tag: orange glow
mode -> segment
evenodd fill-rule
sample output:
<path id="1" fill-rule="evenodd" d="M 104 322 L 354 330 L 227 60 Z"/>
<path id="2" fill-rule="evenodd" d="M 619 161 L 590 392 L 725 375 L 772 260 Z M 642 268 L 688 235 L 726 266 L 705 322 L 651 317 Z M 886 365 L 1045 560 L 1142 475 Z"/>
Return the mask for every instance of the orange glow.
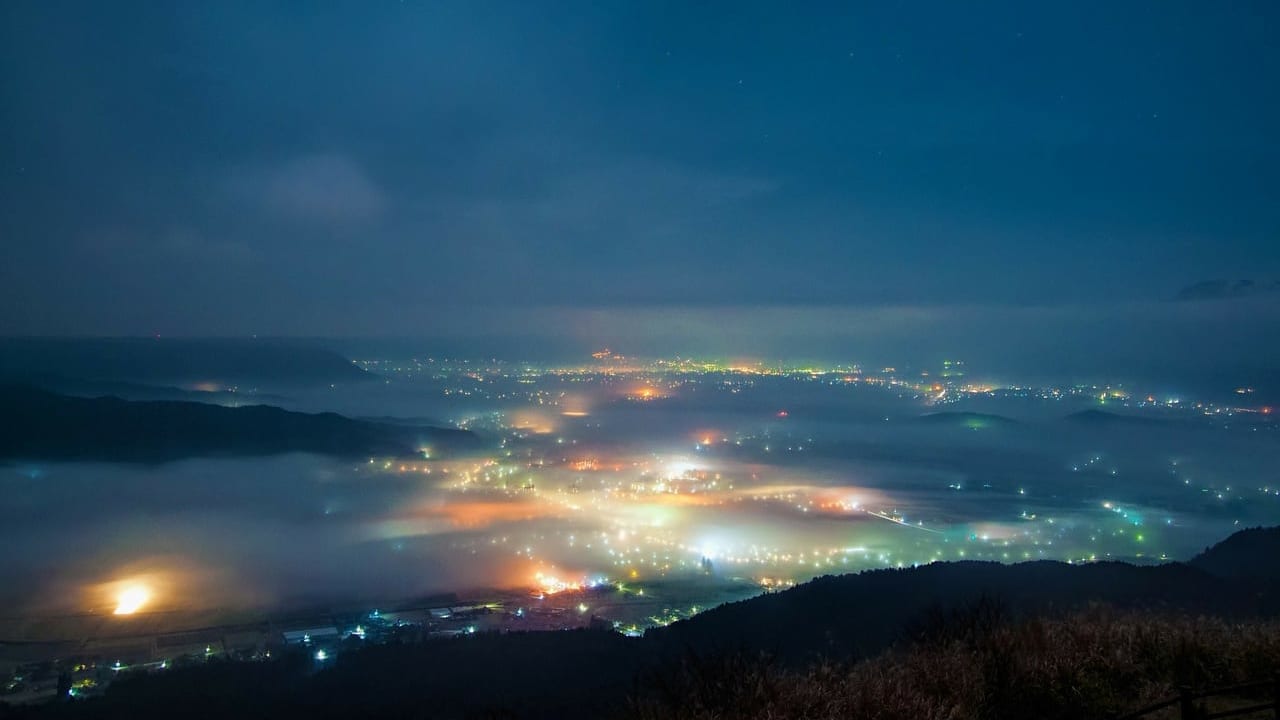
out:
<path id="1" fill-rule="evenodd" d="M 452 502 L 444 505 L 435 513 L 446 518 L 455 526 L 465 528 L 483 527 L 500 522 L 512 522 L 529 520 L 558 514 L 557 508 L 547 503 L 535 501 L 512 502 L 478 501 L 461 503 Z"/>
<path id="2" fill-rule="evenodd" d="M 113 615 L 130 615 L 135 613 L 147 604 L 151 598 L 151 592 L 147 587 L 136 584 L 130 584 L 121 589 L 116 598 L 117 603 Z"/>
<path id="3" fill-rule="evenodd" d="M 726 500 L 732 498 L 732 494 L 726 491 L 714 492 L 707 491 L 694 493 L 684 492 L 676 492 L 676 488 L 672 487 L 670 491 L 654 497 L 652 505 L 683 507 L 703 507 L 723 504 Z"/>
<path id="4" fill-rule="evenodd" d="M 86 587 L 86 604 L 94 610 L 105 611 L 118 616 L 128 616 L 150 611 L 161 600 L 170 605 L 176 598 L 175 580 L 183 571 L 172 567 L 161 570 L 155 566 L 159 563 L 146 562 L 122 569 L 115 579 Z M 144 564 L 150 566 L 143 569 Z"/>
<path id="5" fill-rule="evenodd" d="M 537 588 L 543 595 L 554 595 L 563 592 L 580 590 L 583 586 L 581 582 L 575 582 L 563 580 L 555 576 L 539 572 L 535 574 L 535 580 Z"/>
<path id="6" fill-rule="evenodd" d="M 589 416 L 592 404 L 592 400 L 591 396 L 581 393 L 567 393 L 560 398 L 557 404 L 561 409 L 561 415 L 568 417 L 584 417 Z"/>
<path id="7" fill-rule="evenodd" d="M 714 429 L 698 429 L 693 432 L 693 436 L 699 445 L 707 446 L 719 441 L 724 441 L 724 434 Z"/>
<path id="8" fill-rule="evenodd" d="M 66 599 L 79 612 L 118 616 L 121 621 L 131 617 L 141 617 L 157 612 L 185 611 L 195 609 L 260 607 L 276 600 L 271 593 L 236 576 L 226 569 L 205 565 L 194 558 L 178 555 L 154 555 L 139 558 L 110 570 L 97 580 L 78 581 L 76 590 L 67 594 Z"/>
<path id="9" fill-rule="evenodd" d="M 510 424 L 514 428 L 540 434 L 549 434 L 555 432 L 558 427 L 553 415 L 532 410 L 522 410 L 514 413 L 510 416 Z"/>
<path id="10" fill-rule="evenodd" d="M 660 399 L 668 397 L 668 393 L 662 389 L 649 385 L 645 385 L 631 389 L 626 393 L 626 397 L 631 400 L 646 402 Z"/>
<path id="11" fill-rule="evenodd" d="M 766 369 L 762 360 L 757 358 L 739 357 L 726 360 L 727 368 L 730 372 L 746 374 L 760 374 Z"/>
<path id="12" fill-rule="evenodd" d="M 594 588 L 608 583 L 608 579 L 598 576 L 590 580 L 585 573 L 569 572 L 563 572 L 554 568 L 550 568 L 545 571 L 536 571 L 533 576 L 534 593 L 537 598 L 569 592 L 575 592 Z"/>

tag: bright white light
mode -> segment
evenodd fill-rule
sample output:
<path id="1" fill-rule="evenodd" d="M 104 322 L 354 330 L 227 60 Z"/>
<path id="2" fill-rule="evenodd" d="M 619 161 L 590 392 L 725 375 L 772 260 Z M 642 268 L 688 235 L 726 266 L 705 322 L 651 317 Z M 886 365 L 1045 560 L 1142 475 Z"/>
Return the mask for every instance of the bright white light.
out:
<path id="1" fill-rule="evenodd" d="M 688 473 L 693 472 L 699 469 L 694 463 L 682 460 L 676 460 L 668 463 L 666 467 L 666 477 L 670 479 L 676 479 L 681 478 Z"/>
<path id="2" fill-rule="evenodd" d="M 134 585 L 124 588 L 117 597 L 117 606 L 113 612 L 117 615 L 127 615 L 135 613 L 150 600 L 151 592 L 146 587 Z"/>
<path id="3" fill-rule="evenodd" d="M 323 650 L 318 650 L 315 654 L 315 659 L 318 661 L 323 661 L 327 659 L 327 653 Z"/>

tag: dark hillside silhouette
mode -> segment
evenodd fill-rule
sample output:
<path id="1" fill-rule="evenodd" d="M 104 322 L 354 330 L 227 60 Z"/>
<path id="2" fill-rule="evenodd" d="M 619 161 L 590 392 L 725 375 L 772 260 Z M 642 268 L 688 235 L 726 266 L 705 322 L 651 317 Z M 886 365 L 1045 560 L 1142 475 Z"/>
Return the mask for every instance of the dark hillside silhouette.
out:
<path id="1" fill-rule="evenodd" d="M 263 405 L 228 407 L 184 401 L 131 402 L 112 397 L 90 398 L 67 397 L 28 386 L 0 385 L 0 422 L 6 429 L 0 436 L 0 458 L 153 462 L 205 456 L 249 456 L 299 452 L 344 456 L 414 456 L 425 443 L 440 451 L 460 450 L 479 446 L 478 438 L 468 431 L 423 427 L 410 427 L 354 420 L 333 413 L 305 414 Z"/>
<path id="2" fill-rule="evenodd" d="M 1280 527 L 1260 528 L 1241 530 L 1225 540 L 1209 548 L 1191 560 L 1188 564 L 1223 578 L 1280 580 Z"/>

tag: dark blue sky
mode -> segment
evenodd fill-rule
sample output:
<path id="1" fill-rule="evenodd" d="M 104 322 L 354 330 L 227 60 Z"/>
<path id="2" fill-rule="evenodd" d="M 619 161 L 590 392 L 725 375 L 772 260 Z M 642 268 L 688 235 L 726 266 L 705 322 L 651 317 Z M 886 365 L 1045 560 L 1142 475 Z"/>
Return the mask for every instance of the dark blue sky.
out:
<path id="1" fill-rule="evenodd" d="M 795 7 L 779 3 L 302 3 L 5 2 L 0 15 L 0 333 L 407 334 L 432 330 L 441 315 L 493 317 L 509 309 L 764 306 L 983 306 L 1105 304 L 1165 299 L 1199 279 L 1280 277 L 1280 9 L 1276 2 L 865 2 Z"/>

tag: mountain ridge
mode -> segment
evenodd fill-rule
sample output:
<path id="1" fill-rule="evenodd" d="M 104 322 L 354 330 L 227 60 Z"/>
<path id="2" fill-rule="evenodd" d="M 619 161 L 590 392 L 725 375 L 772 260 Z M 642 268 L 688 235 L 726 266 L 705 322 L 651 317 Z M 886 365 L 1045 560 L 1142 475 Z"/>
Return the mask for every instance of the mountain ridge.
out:
<path id="1" fill-rule="evenodd" d="M 1280 280 L 1268 282 L 1256 282 L 1251 279 L 1228 280 L 1224 279 L 1213 279 L 1198 282 L 1181 289 L 1173 298 L 1178 301 L 1222 300 L 1251 297 L 1280 293 Z"/>
<path id="2" fill-rule="evenodd" d="M 333 413 L 306 414 L 264 404 L 230 407 L 180 400 L 130 401 L 111 396 L 87 398 L 62 395 L 28 385 L 0 385 L 0 423 L 8 429 L 0 435 L 0 459 L 144 462 L 161 462 L 193 457 L 234 456 L 258 456 L 302 452 L 349 457 L 378 455 L 409 456 L 418 454 L 425 444 L 442 451 L 463 450 L 479 445 L 478 437 L 469 431 L 445 428 L 394 425 L 356 420 Z"/>
<path id="3" fill-rule="evenodd" d="M 119 337 L 86 338 L 0 337 L 0 378 L 13 382 L 37 380 L 41 377 L 61 377 L 69 380 L 126 382 L 150 384 L 176 384 L 215 383 L 225 385 L 266 383 L 284 386 L 301 386 L 364 381 L 377 377 L 352 364 L 350 360 L 318 343 L 284 339 L 160 338 Z"/>

